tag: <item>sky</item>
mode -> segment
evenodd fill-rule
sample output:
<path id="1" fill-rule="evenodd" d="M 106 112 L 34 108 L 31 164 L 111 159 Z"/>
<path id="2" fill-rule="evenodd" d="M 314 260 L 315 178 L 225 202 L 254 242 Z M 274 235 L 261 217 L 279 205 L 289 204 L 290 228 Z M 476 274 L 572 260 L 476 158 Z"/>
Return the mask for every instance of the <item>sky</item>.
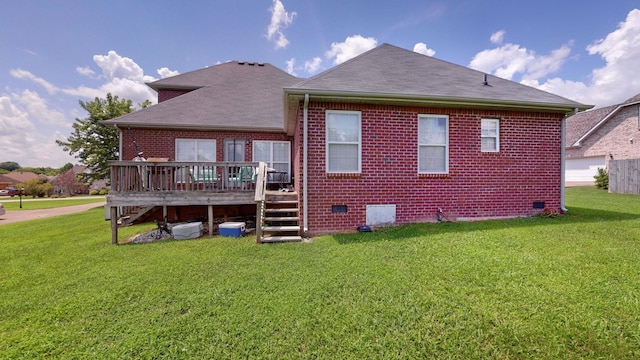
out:
<path id="1" fill-rule="evenodd" d="M 640 5 L 637 0 L 586 0 L 578 2 L 571 0 L 444 0 L 440 1 L 300 0 L 201 0 L 179 1 L 135 0 L 21 0 L 0 0 L 0 162 L 13 161 L 24 167 L 58 167 L 79 161 L 55 143 L 56 139 L 66 140 L 72 132 L 72 123 L 89 115 L 78 105 L 110 93 L 138 105 L 147 99 L 155 103 L 158 95 L 144 83 L 233 60 L 269 63 L 300 78 L 311 77 L 376 46 L 387 43 L 453 63 L 469 67 L 544 90 L 577 101 L 599 107 L 620 103 L 640 93 Z"/>

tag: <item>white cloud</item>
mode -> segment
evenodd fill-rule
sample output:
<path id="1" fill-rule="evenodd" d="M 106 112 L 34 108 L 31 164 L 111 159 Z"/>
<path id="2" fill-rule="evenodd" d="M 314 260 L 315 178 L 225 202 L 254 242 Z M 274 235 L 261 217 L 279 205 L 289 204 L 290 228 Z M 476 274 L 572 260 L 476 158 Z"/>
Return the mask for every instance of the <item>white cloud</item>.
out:
<path id="1" fill-rule="evenodd" d="M 87 66 L 88 67 L 76 67 L 76 72 L 84 76 L 91 77 L 92 77 L 96 74 L 95 73 L 92 69 Z"/>
<path id="2" fill-rule="evenodd" d="M 500 45 L 503 43 L 505 34 L 507 32 L 504 30 L 499 30 L 491 35 L 490 39 L 491 43 L 495 44 Z"/>
<path id="3" fill-rule="evenodd" d="M 26 107 L 27 112 L 30 118 L 34 118 L 39 124 L 46 125 L 52 125 L 70 128 L 71 124 L 65 117 L 64 114 L 56 110 L 49 108 L 46 100 L 41 97 L 38 93 L 28 90 L 24 90 L 21 95 L 14 95 L 14 98 Z"/>
<path id="4" fill-rule="evenodd" d="M 21 79 L 25 79 L 30 80 L 42 86 L 51 94 L 52 94 L 58 91 L 58 88 L 44 79 L 36 76 L 30 72 L 22 69 L 11 69 L 10 73 L 13 77 Z"/>
<path id="5" fill-rule="evenodd" d="M 278 49 L 286 48 L 289 43 L 289 41 L 284 34 L 283 29 L 290 25 L 297 14 L 296 12 L 287 12 L 281 0 L 273 0 L 273 5 L 269 10 L 271 13 L 271 21 L 267 30 L 267 38 L 275 42 L 275 48 Z"/>
<path id="6" fill-rule="evenodd" d="M 179 71 L 170 70 L 170 69 L 166 67 L 163 67 L 157 70 L 158 75 L 160 75 L 160 78 L 163 79 L 169 77 L 175 76 L 180 74 Z"/>
<path id="7" fill-rule="evenodd" d="M 294 58 L 292 58 L 286 61 L 286 72 L 294 76 L 298 76 L 297 75 L 295 71 L 295 67 L 296 59 Z"/>
<path id="8" fill-rule="evenodd" d="M 102 69 L 103 76 L 108 80 L 116 78 L 125 78 L 134 80 L 143 81 L 144 75 L 142 68 L 130 58 L 118 55 L 115 51 L 111 50 L 107 55 L 94 55 L 93 58 L 94 62 Z"/>
<path id="9" fill-rule="evenodd" d="M 590 55 L 600 55 L 606 63 L 603 67 L 593 70 L 591 74 L 589 83 L 576 82 L 557 78 L 550 79 L 537 86 L 542 89 L 581 102 L 598 106 L 605 106 L 619 103 L 635 95 L 640 93 L 640 78 L 635 76 L 640 62 L 640 9 L 634 9 L 629 12 L 625 20 L 620 23 L 617 29 L 610 33 L 605 37 L 594 42 L 586 48 Z"/>
<path id="10" fill-rule="evenodd" d="M 337 65 L 340 64 L 377 46 L 377 41 L 375 38 L 371 37 L 366 38 L 360 35 L 354 35 L 346 38 L 344 42 L 340 43 L 332 42 L 331 49 L 324 55 L 329 59 L 334 58 L 333 64 Z"/>
<path id="11" fill-rule="evenodd" d="M 564 45 L 557 49 L 555 49 L 548 55 L 539 55 L 534 51 L 521 46 L 517 44 L 508 43 L 493 49 L 484 50 L 476 54 L 470 63 L 469 67 L 492 74 L 506 79 L 513 80 L 517 73 L 521 75 L 521 79 L 526 81 L 537 80 L 557 71 L 558 71 L 568 58 L 571 52 L 571 43 Z M 491 36 L 492 42 L 501 42 L 504 36 L 504 31 L 500 31 Z"/>
<path id="12" fill-rule="evenodd" d="M 22 110 L 16 106 L 8 96 L 0 96 L 0 132 L 4 135 L 0 137 L 0 141 L 8 141 L 15 137 L 21 137 L 33 131 L 35 127 L 29 120 L 27 112 Z M 2 146 L 3 152 L 9 148 Z"/>
<path id="13" fill-rule="evenodd" d="M 315 57 L 311 60 L 305 62 L 304 67 L 305 71 L 310 74 L 312 74 L 316 73 L 319 69 L 322 63 L 322 59 L 319 57 Z"/>
<path id="14" fill-rule="evenodd" d="M 15 161 L 22 166 L 39 167 L 45 166 L 60 167 L 68 162 L 76 162 L 73 157 L 67 154 L 55 143 L 56 139 L 65 138 L 58 132 L 51 133 L 41 131 L 43 126 L 36 126 L 32 120 L 30 112 L 18 103 L 35 95 L 29 93 L 23 98 L 18 98 L 15 104 L 10 96 L 0 96 L 0 132 L 6 136 L 0 136 L 0 147 L 2 151 L 2 157 L 7 161 Z M 31 108 L 40 111 L 37 106 Z"/>
<path id="15" fill-rule="evenodd" d="M 425 43 L 420 42 L 415 44 L 413 50 L 414 52 L 422 54 L 428 56 L 434 56 L 436 52 L 432 49 L 429 49 Z"/>

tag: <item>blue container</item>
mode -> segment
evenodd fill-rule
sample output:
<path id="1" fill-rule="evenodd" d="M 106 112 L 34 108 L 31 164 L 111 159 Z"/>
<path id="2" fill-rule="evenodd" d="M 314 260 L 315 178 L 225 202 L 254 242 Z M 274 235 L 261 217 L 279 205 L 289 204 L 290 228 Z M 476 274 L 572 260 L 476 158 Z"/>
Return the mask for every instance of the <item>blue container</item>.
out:
<path id="1" fill-rule="evenodd" d="M 236 237 L 241 237 L 246 235 L 246 224 L 243 222 L 225 222 L 219 225 L 219 233 L 221 236 Z"/>

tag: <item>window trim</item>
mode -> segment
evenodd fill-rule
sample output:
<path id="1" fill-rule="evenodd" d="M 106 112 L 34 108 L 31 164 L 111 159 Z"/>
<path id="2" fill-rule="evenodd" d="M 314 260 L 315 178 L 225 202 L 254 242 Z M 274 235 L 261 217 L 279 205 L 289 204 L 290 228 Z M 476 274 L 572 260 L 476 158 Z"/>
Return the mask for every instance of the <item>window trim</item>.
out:
<path id="1" fill-rule="evenodd" d="M 482 118 L 481 121 L 481 152 L 488 153 L 495 153 L 500 152 L 500 120 L 495 118 Z M 482 132 L 483 128 L 483 124 L 485 121 L 488 122 L 495 123 L 496 125 L 496 135 L 494 136 L 484 136 Z M 495 145 L 496 143 L 495 149 L 489 150 L 484 149 L 482 145 L 482 139 L 484 138 L 494 138 L 495 140 Z"/>
<path id="2" fill-rule="evenodd" d="M 362 111 L 332 110 L 326 110 L 325 115 L 325 171 L 329 174 L 360 174 L 362 171 Z M 358 142 L 331 142 L 329 139 L 329 130 L 328 121 L 330 114 L 346 114 L 357 115 L 358 119 Z M 330 153 L 329 149 L 331 144 L 338 144 L 357 145 L 357 169 L 345 171 L 330 171 L 330 159 L 329 155 Z"/>
<path id="3" fill-rule="evenodd" d="M 202 160 L 197 160 L 192 161 L 180 160 L 178 158 L 178 142 L 181 141 L 194 141 L 196 144 L 196 157 L 197 159 L 198 150 L 198 142 L 213 142 L 213 147 L 214 151 L 213 155 L 214 159 L 213 162 L 217 161 L 217 143 L 216 139 L 211 139 L 181 138 L 177 138 L 176 137 L 174 147 L 175 151 L 175 155 L 176 161 L 181 162 L 202 162 Z"/>
<path id="4" fill-rule="evenodd" d="M 207 162 L 204 160 L 197 160 L 198 150 L 198 142 L 213 142 L 213 162 L 217 162 L 217 143 L 216 139 L 189 138 L 176 138 L 174 142 L 174 154 L 176 162 Z M 181 141 L 193 141 L 196 145 L 195 150 L 196 160 L 184 160 L 178 159 L 178 143 Z M 181 171 L 179 168 L 174 174 L 174 181 L 177 183 L 184 183 L 187 175 L 186 169 L 182 168 Z"/>
<path id="5" fill-rule="evenodd" d="M 449 136 L 450 138 L 449 129 L 449 115 L 439 114 L 419 114 L 418 117 L 416 139 L 417 137 L 417 170 L 418 174 L 435 174 L 440 175 L 445 174 L 449 174 Z M 431 118 L 436 118 L 434 119 L 445 118 L 445 144 L 438 144 L 420 143 L 420 124 L 421 120 L 425 120 Z M 444 171 L 420 171 L 420 148 L 424 146 L 443 146 L 445 150 L 445 167 Z"/>
<path id="6" fill-rule="evenodd" d="M 270 162 L 267 162 L 268 167 L 274 167 L 273 163 L 276 163 L 274 160 L 274 144 L 285 144 L 288 150 L 287 171 L 287 178 L 290 182 L 291 177 L 292 179 L 291 172 L 291 168 L 292 164 L 291 157 L 291 141 L 279 140 L 259 140 L 257 139 L 252 141 L 252 162 L 258 162 L 255 158 L 256 154 L 255 148 L 255 144 L 259 142 L 264 143 L 270 143 Z M 283 162 L 276 162 L 281 163 Z"/>

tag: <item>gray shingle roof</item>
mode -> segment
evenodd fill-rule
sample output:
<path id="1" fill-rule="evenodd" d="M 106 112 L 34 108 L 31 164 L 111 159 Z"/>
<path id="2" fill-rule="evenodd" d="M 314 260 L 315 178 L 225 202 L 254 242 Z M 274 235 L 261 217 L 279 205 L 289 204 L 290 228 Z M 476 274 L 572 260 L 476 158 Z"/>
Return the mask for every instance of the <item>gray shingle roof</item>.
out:
<path id="1" fill-rule="evenodd" d="M 123 126 L 136 126 L 211 129 L 282 131 L 284 126 L 283 88 L 298 83 L 299 79 L 269 64 L 238 62 L 229 62 L 153 82 L 148 85 L 155 89 L 168 88 L 176 88 L 197 89 L 188 93 L 135 112 L 107 121 L 107 123 Z"/>
<path id="2" fill-rule="evenodd" d="M 389 98 L 400 98 L 441 101 L 456 104 L 472 103 L 477 104 L 516 104 L 520 107 L 540 107 L 566 109 L 586 109 L 592 107 L 556 95 L 511 81 L 488 75 L 487 80 L 488 85 L 483 84 L 485 73 L 387 44 L 384 44 L 285 90 L 292 94 L 308 93 L 313 94 L 349 96 L 383 96 Z"/>
<path id="3" fill-rule="evenodd" d="M 640 103 L 640 94 L 628 99 L 621 103 L 578 113 L 567 118 L 565 144 L 566 147 L 579 146 L 578 141 L 582 142 L 582 139 L 586 138 L 605 123 L 618 112 L 621 108 Z"/>

